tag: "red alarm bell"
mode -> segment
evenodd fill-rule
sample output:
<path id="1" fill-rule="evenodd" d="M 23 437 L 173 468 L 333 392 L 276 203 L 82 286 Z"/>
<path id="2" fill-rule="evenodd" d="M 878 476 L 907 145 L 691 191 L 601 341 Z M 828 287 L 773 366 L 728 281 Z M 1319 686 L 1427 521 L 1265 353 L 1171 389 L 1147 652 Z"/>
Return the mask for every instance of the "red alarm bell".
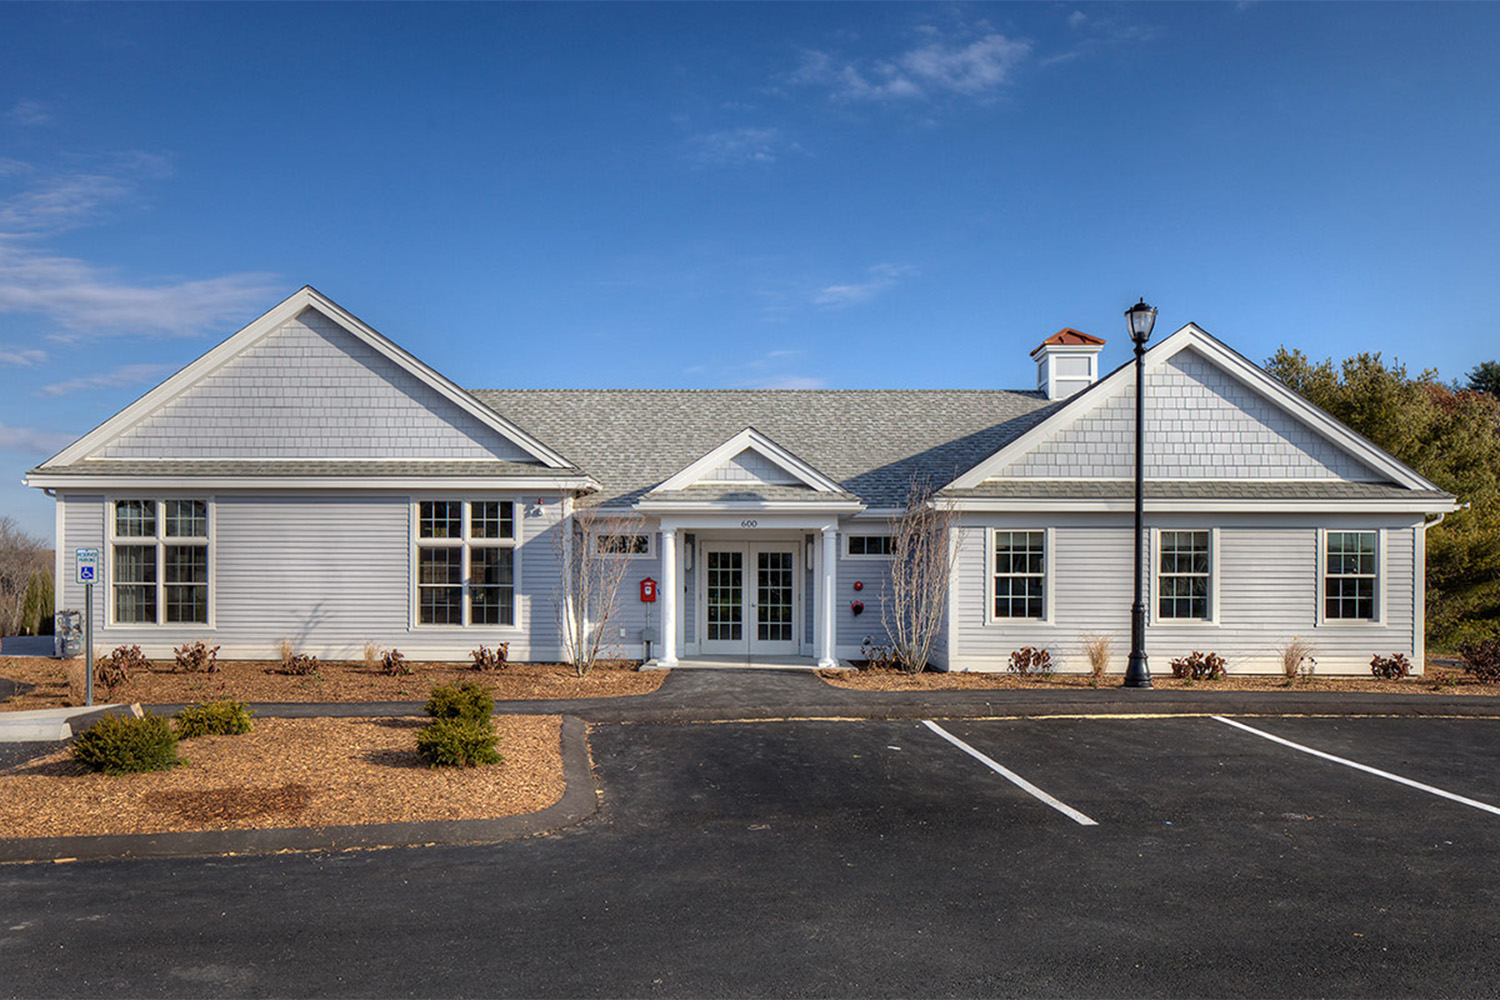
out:
<path id="1" fill-rule="evenodd" d="M 646 603 L 654 603 L 657 599 L 657 582 L 653 579 L 648 577 L 640 580 L 640 601 Z"/>
<path id="2" fill-rule="evenodd" d="M 858 600 L 851 602 L 850 608 L 853 615 L 858 616 L 862 614 L 865 607 L 864 602 Z"/>
<path id="3" fill-rule="evenodd" d="M 862 591 L 864 585 L 863 585 L 862 581 L 855 581 L 853 584 L 853 589 L 856 591 Z"/>

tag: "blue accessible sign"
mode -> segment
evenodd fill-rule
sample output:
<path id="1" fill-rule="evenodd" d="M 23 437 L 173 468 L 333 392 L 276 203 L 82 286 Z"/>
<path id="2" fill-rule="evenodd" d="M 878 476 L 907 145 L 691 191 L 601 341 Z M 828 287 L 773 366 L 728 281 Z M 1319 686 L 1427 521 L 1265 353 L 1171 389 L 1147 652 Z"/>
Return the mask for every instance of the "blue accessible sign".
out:
<path id="1" fill-rule="evenodd" d="M 76 582 L 81 585 L 98 583 L 99 550 L 95 548 L 79 548 L 75 550 L 76 572 Z"/>

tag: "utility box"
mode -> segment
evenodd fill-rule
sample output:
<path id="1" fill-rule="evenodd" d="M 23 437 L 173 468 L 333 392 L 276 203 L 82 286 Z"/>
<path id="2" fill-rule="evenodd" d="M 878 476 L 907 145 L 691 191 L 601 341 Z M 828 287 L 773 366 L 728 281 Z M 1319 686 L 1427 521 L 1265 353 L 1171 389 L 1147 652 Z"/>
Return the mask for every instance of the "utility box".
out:
<path id="1" fill-rule="evenodd" d="M 77 610 L 60 610 L 54 614 L 54 657 L 69 659 L 83 655 L 84 640 L 82 612 Z"/>

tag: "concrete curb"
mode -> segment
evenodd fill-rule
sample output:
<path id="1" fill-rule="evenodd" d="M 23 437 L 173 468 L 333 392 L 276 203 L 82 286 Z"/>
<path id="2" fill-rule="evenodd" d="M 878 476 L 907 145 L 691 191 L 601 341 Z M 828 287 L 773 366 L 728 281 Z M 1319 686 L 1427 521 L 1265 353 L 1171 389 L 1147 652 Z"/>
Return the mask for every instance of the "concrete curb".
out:
<path id="1" fill-rule="evenodd" d="M 561 747 L 565 789 L 560 801 L 538 812 L 494 819 L 407 822 L 321 827 L 13 839 L 0 841 L 0 864 L 10 863 L 273 853 L 283 851 L 338 851 L 362 848 L 495 843 L 538 835 L 574 825 L 590 817 L 599 805 L 588 749 L 586 723 L 569 715 L 562 720 Z"/>

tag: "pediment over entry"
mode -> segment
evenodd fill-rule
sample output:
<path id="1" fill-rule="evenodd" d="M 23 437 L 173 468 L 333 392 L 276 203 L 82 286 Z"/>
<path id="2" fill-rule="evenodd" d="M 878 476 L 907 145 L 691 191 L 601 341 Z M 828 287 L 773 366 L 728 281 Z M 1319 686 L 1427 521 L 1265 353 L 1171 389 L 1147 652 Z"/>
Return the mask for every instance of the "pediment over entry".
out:
<path id="1" fill-rule="evenodd" d="M 775 487 L 779 491 L 808 491 L 812 493 L 844 494 L 842 487 L 832 479 L 752 427 L 747 427 L 676 473 L 650 491 L 652 497 L 696 488 L 731 488 L 735 486 Z"/>

